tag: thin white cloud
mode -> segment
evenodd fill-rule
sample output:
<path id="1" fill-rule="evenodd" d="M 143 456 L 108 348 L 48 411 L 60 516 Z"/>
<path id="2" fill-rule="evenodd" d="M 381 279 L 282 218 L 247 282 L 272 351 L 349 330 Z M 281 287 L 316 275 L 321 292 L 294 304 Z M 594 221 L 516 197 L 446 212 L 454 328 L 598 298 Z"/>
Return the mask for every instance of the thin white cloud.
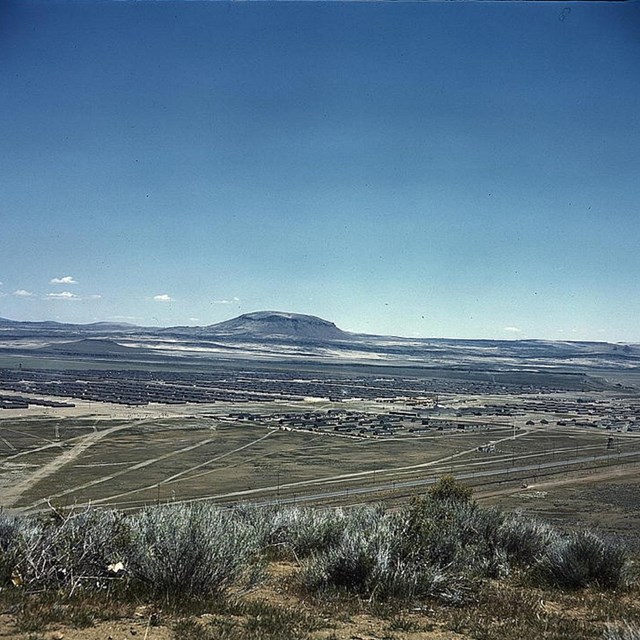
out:
<path id="1" fill-rule="evenodd" d="M 77 282 L 72 276 L 68 275 L 60 278 L 53 278 L 50 280 L 50 284 L 60 285 L 73 284 L 77 284 Z"/>
<path id="2" fill-rule="evenodd" d="M 89 294 L 91 295 L 87 296 L 88 299 L 95 300 L 101 299 L 104 297 L 100 294 Z"/>
<path id="3" fill-rule="evenodd" d="M 240 302 L 240 298 L 234 297 L 230 299 L 214 300 L 213 303 L 216 304 L 235 304 L 239 302 Z"/>
<path id="4" fill-rule="evenodd" d="M 522 329 L 518 327 L 512 326 L 507 326 L 502 329 L 505 331 L 515 333 L 521 333 L 522 331 Z"/>
<path id="5" fill-rule="evenodd" d="M 0 286 L 4 285 L 2 284 L 4 283 L 0 281 Z"/>
<path id="6" fill-rule="evenodd" d="M 45 299 L 54 300 L 80 300 L 80 296 L 68 291 L 64 291 L 59 293 L 48 293 Z"/>
<path id="7" fill-rule="evenodd" d="M 192 322 L 199 322 L 200 320 L 200 319 L 196 317 L 193 317 L 189 318 L 189 321 Z"/>
<path id="8" fill-rule="evenodd" d="M 29 297 L 33 297 L 34 295 L 33 293 L 23 289 L 19 289 L 13 292 L 14 296 L 27 298 Z"/>
<path id="9" fill-rule="evenodd" d="M 153 295 L 153 300 L 160 302 L 172 302 L 173 298 L 167 294 L 159 294 L 154 296 Z"/>

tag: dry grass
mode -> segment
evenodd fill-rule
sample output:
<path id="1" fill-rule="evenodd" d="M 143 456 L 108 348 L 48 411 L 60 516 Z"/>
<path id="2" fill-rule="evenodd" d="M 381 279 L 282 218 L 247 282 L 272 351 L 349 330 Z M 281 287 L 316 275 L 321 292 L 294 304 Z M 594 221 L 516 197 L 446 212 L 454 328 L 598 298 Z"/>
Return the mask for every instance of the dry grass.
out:
<path id="1" fill-rule="evenodd" d="M 634 579 L 634 560 L 621 547 L 591 532 L 569 535 L 520 515 L 479 507 L 466 493 L 427 496 L 396 512 L 381 507 L 334 511 L 305 509 L 225 509 L 204 505 L 154 508 L 126 516 L 118 512 L 95 510 L 61 513 L 43 520 L 0 516 L 0 567 L 3 578 L 0 594 L 2 609 L 11 613 L 11 633 L 4 636 L 23 639 L 63 627 L 68 638 L 101 636 L 104 624 L 127 624 L 143 606 L 146 625 L 162 627 L 164 636 L 184 640 L 317 640 L 370 637 L 404 640 L 468 638 L 502 640 L 603 638 L 632 640 L 640 618 L 640 589 Z"/>
<path id="2" fill-rule="evenodd" d="M 300 565 L 280 562 L 269 566 L 270 579 L 255 593 L 233 594 L 212 600 L 163 604 L 132 593 L 125 595 L 100 593 L 76 595 L 68 599 L 57 594 L 25 594 L 6 589 L 0 597 L 3 610 L 12 612 L 11 631 L 3 630 L 5 638 L 50 637 L 50 629 L 62 629 L 67 638 L 82 637 L 94 628 L 97 635 L 108 623 L 127 630 L 135 620 L 163 629 L 176 640 L 345 640 L 355 637 L 403 640 L 440 640 L 458 638 L 488 640 L 565 640 L 602 639 L 613 640 L 637 640 L 636 632 L 640 623 L 640 589 L 635 585 L 623 591 L 607 592 L 591 589 L 575 592 L 532 586 L 516 574 L 505 580 L 487 582 L 479 589 L 474 600 L 458 607 L 444 605 L 436 599 L 410 603 L 397 601 L 379 603 L 345 593 L 312 597 L 302 596 L 292 586 Z"/>

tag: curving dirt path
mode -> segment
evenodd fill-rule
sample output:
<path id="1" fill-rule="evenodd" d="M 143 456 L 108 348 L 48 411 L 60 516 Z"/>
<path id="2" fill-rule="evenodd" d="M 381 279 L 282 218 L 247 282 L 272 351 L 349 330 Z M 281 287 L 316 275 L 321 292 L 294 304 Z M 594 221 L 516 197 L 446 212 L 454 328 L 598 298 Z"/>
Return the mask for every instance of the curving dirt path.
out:
<path id="1" fill-rule="evenodd" d="M 188 446 L 154 458 L 148 459 L 132 465 L 126 469 L 106 476 L 101 477 L 58 493 L 49 495 L 47 498 L 40 499 L 24 508 L 24 510 L 30 510 L 48 502 L 51 498 L 61 498 L 81 490 L 95 486 L 112 480 L 118 477 L 151 465 L 166 459 L 212 443 L 216 441 L 216 439 L 209 438 Z M 99 501 L 91 501 L 94 503 Z"/>
<path id="2" fill-rule="evenodd" d="M 418 464 L 399 467 L 388 467 L 379 469 L 348 473 L 320 478 L 315 478 L 288 483 L 284 483 L 270 487 L 262 487 L 254 489 L 241 490 L 223 494 L 204 496 L 177 502 L 187 502 L 234 497 L 243 498 L 280 489 L 286 489 L 302 487 L 310 487 L 335 483 L 346 480 L 370 476 L 374 477 L 378 474 L 398 472 L 433 467 L 449 462 L 455 459 L 475 452 L 478 447 L 474 447 L 427 462 Z M 142 489 L 135 489 L 130 491 L 91 502 L 95 504 L 101 502 L 106 502 L 135 493 Z M 524 437 L 540 429 L 522 430 L 515 438 Z M 501 442 L 513 440 L 514 436 L 510 435 L 504 438 L 493 441 L 497 444 Z M 164 483 L 157 483 L 145 488 L 152 489 Z M 245 448 L 266 437 L 266 436 L 239 449 Z M 192 471 L 195 467 L 188 470 Z"/>
<path id="3" fill-rule="evenodd" d="M 104 498 L 92 500 L 90 504 L 99 504 L 112 501 L 138 492 L 155 489 L 166 484 L 171 484 L 178 481 L 178 478 L 186 474 L 229 456 L 252 446 L 272 435 L 276 431 L 269 431 L 267 434 L 249 443 L 211 459 L 182 471 L 161 481 L 148 486 L 140 487 L 124 492 Z M 151 463 L 159 461 L 173 455 L 185 452 L 202 445 L 198 444 L 171 453 L 156 459 L 142 463 L 121 472 L 81 486 L 74 488 L 64 493 L 68 493 L 88 487 L 113 478 Z M 39 506 L 42 501 L 35 503 L 28 508 Z"/>
<path id="4" fill-rule="evenodd" d="M 95 432 L 83 437 L 81 441 L 49 462 L 43 465 L 30 475 L 11 487 L 5 489 L 0 497 L 0 502 L 3 507 L 10 507 L 14 506 L 21 496 L 37 484 L 48 477 L 57 472 L 65 465 L 75 460 L 89 448 L 106 437 L 116 432 L 130 428 L 135 425 L 128 423 L 106 428 L 105 430 Z M 141 423 L 136 423 L 136 426 Z"/>

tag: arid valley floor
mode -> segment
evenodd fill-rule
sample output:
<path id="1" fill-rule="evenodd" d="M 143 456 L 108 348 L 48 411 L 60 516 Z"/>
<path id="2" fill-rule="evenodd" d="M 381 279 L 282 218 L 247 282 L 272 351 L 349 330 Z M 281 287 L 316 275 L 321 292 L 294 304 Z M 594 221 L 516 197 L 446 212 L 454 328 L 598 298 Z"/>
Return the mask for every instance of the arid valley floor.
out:
<path id="1" fill-rule="evenodd" d="M 574 375 L 536 375 L 515 384 L 474 379 L 465 372 L 445 372 L 447 377 L 437 378 L 438 372 L 407 371 L 401 376 L 363 369 L 349 373 L 325 365 L 296 373 L 281 366 L 251 370 L 246 365 L 203 372 L 127 369 L 115 370 L 4 369 L 0 376 L 0 394 L 5 402 L 17 401 L 29 404 L 0 410 L 2 507 L 30 514 L 57 506 L 108 505 L 130 510 L 158 502 L 207 500 L 222 503 L 343 504 L 404 499 L 419 492 L 447 472 L 475 486 L 480 497 L 574 522 L 576 515 L 633 537 L 638 530 L 636 492 L 625 490 L 637 481 L 640 455 L 640 404 L 632 379 L 621 386 L 619 374 L 611 384 L 599 376 L 583 383 L 590 388 L 576 388 Z M 94 395 L 121 388 L 130 395 L 106 400 L 81 398 Z M 165 402 L 154 400 L 159 392 L 174 394 Z"/>
<path id="2" fill-rule="evenodd" d="M 449 474 L 473 487 L 476 500 L 508 511 L 524 511 L 567 530 L 589 528 L 624 541 L 636 555 L 640 551 L 640 377 L 635 346 L 621 354 L 616 345 L 416 342 L 369 337 L 324 342 L 300 337 L 264 341 L 262 336 L 197 339 L 178 334 L 170 338 L 116 328 L 87 338 L 75 330 L 10 327 L 0 341 L 0 506 L 8 514 L 39 515 L 68 508 L 114 507 L 132 514 L 148 504 L 212 503 L 232 508 L 235 505 L 353 506 L 380 503 L 395 509 Z M 417 613 L 414 632 L 407 616 L 390 621 L 372 617 L 369 609 L 352 612 L 334 631 L 305 636 L 314 638 L 434 638 L 498 637 L 454 632 L 457 616 L 476 615 L 443 609 L 430 628 Z M 78 631 L 64 626 L 64 638 L 127 637 L 135 632 L 149 638 L 180 638 L 178 631 L 157 627 L 149 633 L 149 616 L 124 611 L 123 620 Z M 283 607 L 307 607 L 277 586 L 293 570 L 288 564 L 272 564 L 265 598 Z M 607 619 L 610 604 L 591 604 L 571 622 L 588 628 L 588 607 L 598 607 L 598 624 Z M 27 638 L 17 633 L 11 615 L 0 625 L 4 637 Z M 520 601 L 524 595 L 509 591 L 508 597 Z M 234 358 L 219 349 L 238 349 Z"/>

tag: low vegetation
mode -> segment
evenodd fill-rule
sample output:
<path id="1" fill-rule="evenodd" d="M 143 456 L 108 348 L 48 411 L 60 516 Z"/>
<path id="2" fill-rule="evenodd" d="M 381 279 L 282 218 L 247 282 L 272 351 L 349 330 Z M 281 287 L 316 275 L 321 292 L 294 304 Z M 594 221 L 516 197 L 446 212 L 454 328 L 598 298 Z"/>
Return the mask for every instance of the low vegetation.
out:
<path id="1" fill-rule="evenodd" d="M 129 518 L 126 522 L 128 534 L 121 552 L 123 572 L 132 583 L 165 600 L 187 597 L 206 598 L 218 595 L 233 585 L 255 573 L 253 569 L 258 565 L 259 544 L 252 529 L 247 523 L 221 510 L 203 504 L 165 506 L 149 509 Z"/>
<path id="2" fill-rule="evenodd" d="M 625 623 L 619 626 L 609 625 L 605 634 L 604 640 L 640 640 L 640 626 L 635 626 Z"/>
<path id="3" fill-rule="evenodd" d="M 15 622 L 22 631 L 35 632 L 55 621 L 77 626 L 91 625 L 108 610 L 121 612 L 125 602 L 143 603 L 172 612 L 174 636 L 182 638 L 310 638 L 319 623 L 314 615 L 297 613 L 294 607 L 243 599 L 243 594 L 260 583 L 270 562 L 292 567 L 282 588 L 290 596 L 325 608 L 335 601 L 389 612 L 391 637 L 423 625 L 405 614 L 428 607 L 444 607 L 441 625 L 470 637 L 509 638 L 510 634 L 492 635 L 488 630 L 500 625 L 501 616 L 523 615 L 517 637 L 551 637 L 540 624 L 552 614 L 544 611 L 544 599 L 571 597 L 572 592 L 622 602 L 633 587 L 633 560 L 622 545 L 589 531 L 567 534 L 522 514 L 478 506 L 467 488 L 446 477 L 426 495 L 395 511 L 376 506 L 347 509 L 278 508 L 239 507 L 231 510 L 206 504 L 159 506 L 126 515 L 121 512 L 91 508 L 76 512 L 54 512 L 46 518 L 15 517 L 0 512 L 0 576 L 3 598 L 19 611 Z M 597 623 L 597 636 L 569 627 L 566 636 L 632 640 L 640 637 L 637 625 L 640 611 L 619 606 Z M 212 612 L 206 622 L 193 615 L 206 610 Z"/>
<path id="4" fill-rule="evenodd" d="M 551 584 L 562 587 L 575 589 L 593 585 L 606 589 L 615 589 L 623 584 L 629 564 L 628 552 L 623 547 L 610 541 L 606 541 L 589 531 L 582 531 L 573 534 L 567 538 L 562 538 L 554 541 L 538 566 L 539 574 Z"/>

